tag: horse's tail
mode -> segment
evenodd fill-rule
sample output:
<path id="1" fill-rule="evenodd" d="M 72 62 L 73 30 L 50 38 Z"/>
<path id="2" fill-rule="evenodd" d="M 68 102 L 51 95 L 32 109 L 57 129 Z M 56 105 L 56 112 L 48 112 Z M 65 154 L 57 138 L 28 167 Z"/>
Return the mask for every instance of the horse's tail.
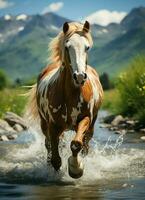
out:
<path id="1" fill-rule="evenodd" d="M 36 97 L 37 84 L 33 85 L 32 87 L 27 94 L 28 98 L 28 101 L 26 107 L 25 117 L 28 117 L 26 118 L 31 120 L 29 121 L 33 120 L 33 121 L 35 120 L 39 120 L 39 115 L 37 103 L 37 95 Z"/>

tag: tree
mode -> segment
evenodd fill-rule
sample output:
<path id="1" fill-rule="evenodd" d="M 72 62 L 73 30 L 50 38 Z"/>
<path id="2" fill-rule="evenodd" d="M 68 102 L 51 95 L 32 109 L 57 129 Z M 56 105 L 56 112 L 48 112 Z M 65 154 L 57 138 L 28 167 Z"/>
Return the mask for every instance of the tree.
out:
<path id="1" fill-rule="evenodd" d="M 108 74 L 104 72 L 101 76 L 100 74 L 100 81 L 104 90 L 107 90 L 111 88 L 110 80 L 109 79 L 109 75 Z"/>
<path id="2" fill-rule="evenodd" d="M 7 86 L 7 78 L 5 73 L 1 70 L 0 71 L 0 90 L 1 90 Z"/>

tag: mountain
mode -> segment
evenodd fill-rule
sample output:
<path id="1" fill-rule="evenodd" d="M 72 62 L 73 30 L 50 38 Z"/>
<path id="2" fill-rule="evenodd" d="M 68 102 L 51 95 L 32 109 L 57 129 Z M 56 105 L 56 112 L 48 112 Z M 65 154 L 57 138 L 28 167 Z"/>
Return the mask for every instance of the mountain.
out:
<path id="1" fill-rule="evenodd" d="M 100 48 L 96 48 L 96 45 L 90 54 L 90 63 L 94 66 L 96 66 L 97 70 L 101 73 L 105 71 L 109 73 L 110 75 L 114 75 L 118 73 L 123 70 L 132 59 L 136 56 L 145 54 L 145 8 L 141 7 L 139 8 L 133 9 L 122 21 L 115 30 L 117 31 L 117 34 L 112 37 L 112 39 L 103 46 Z"/>
<path id="2" fill-rule="evenodd" d="M 44 15 L 38 15 L 30 16 L 28 20 L 23 21 L 19 22 L 16 21 L 16 17 L 9 20 L 5 20 L 6 22 L 5 29 L 5 33 L 1 28 L 0 31 L 1 36 L 0 55 L 0 68 L 7 72 L 11 80 L 31 78 L 32 76 L 36 76 L 41 69 L 46 65 L 48 56 L 48 44 L 52 38 L 58 34 L 63 23 L 70 20 L 59 16 L 52 13 L 49 13 Z M 15 34 L 11 34 L 6 37 L 5 38 L 5 34 L 9 32 L 14 32 L 15 30 Z M 18 31 L 22 25 L 24 27 L 22 30 Z"/>
<path id="3" fill-rule="evenodd" d="M 97 70 L 101 73 L 102 72 L 106 72 L 112 75 L 116 74 L 123 70 L 127 65 L 135 56 L 140 55 L 145 55 L 145 26 L 141 28 L 139 28 L 133 29 L 126 32 L 126 33 L 112 41 L 106 44 L 106 45 L 99 49 L 94 48 L 92 54 L 90 54 L 90 61 L 93 66 L 97 66 Z"/>
<path id="4" fill-rule="evenodd" d="M 141 27 L 144 26 L 145 22 L 145 8 L 143 7 L 139 7 L 141 8 L 136 8 L 131 11 L 129 15 L 128 15 L 122 20 L 121 25 L 122 26 L 126 28 L 126 30 L 128 30 Z"/>
<path id="5" fill-rule="evenodd" d="M 68 21 L 69 23 L 70 20 L 57 15 L 53 13 L 49 13 L 42 15 L 36 15 L 28 16 L 24 14 L 19 15 L 15 16 L 6 15 L 0 18 L 0 66 L 8 75 L 11 80 L 16 80 L 17 78 L 24 79 L 28 79 L 32 77 L 37 75 L 42 68 L 46 65 L 48 56 L 48 44 L 52 38 L 56 36 L 59 32 L 64 22 Z M 99 73 L 106 72 L 113 76 L 125 68 L 128 63 L 136 55 L 145 53 L 145 8 L 143 7 L 133 9 L 119 24 L 112 23 L 107 26 L 101 26 L 95 24 L 91 26 L 92 33 L 94 42 L 94 46 L 90 52 L 89 59 L 89 63 L 97 69 Z"/>

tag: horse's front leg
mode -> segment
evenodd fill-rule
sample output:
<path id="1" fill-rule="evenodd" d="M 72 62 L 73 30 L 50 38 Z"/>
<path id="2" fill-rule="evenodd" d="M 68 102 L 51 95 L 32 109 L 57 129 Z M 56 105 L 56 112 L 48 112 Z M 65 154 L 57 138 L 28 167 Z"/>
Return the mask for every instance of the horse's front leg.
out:
<path id="1" fill-rule="evenodd" d="M 69 175 L 73 178 L 78 178 L 82 176 L 83 172 L 83 168 L 82 164 L 79 160 L 78 158 L 78 154 L 82 148 L 83 146 L 83 142 L 85 134 L 88 131 L 90 123 L 90 119 L 89 117 L 85 117 L 78 125 L 77 129 L 76 134 L 72 142 L 71 143 L 71 147 L 72 155 L 73 156 L 69 157 L 68 161 L 69 169 Z"/>
<path id="2" fill-rule="evenodd" d="M 51 163 L 55 170 L 58 171 L 61 166 L 61 159 L 59 153 L 58 144 L 59 146 L 59 136 L 61 135 L 62 131 L 54 125 L 50 125 L 49 128 L 49 133 L 51 145 L 51 150 L 52 154 L 51 159 Z"/>

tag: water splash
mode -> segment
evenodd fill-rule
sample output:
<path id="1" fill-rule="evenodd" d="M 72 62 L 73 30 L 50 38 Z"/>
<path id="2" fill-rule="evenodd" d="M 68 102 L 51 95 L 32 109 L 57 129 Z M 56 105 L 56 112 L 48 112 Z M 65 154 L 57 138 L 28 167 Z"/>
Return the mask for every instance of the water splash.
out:
<path id="1" fill-rule="evenodd" d="M 46 151 L 44 143 L 44 137 L 39 133 L 31 129 L 29 131 L 24 133 L 19 137 L 17 142 L 12 144 L 10 143 L 5 144 L 0 147 L 6 152 L 3 157 L 0 158 L 0 178 L 7 181 L 24 182 L 35 182 L 54 182 L 61 181 L 76 184 L 90 184 L 95 182 L 99 180 L 107 180 L 115 178 L 119 178 L 137 176 L 141 176 L 145 175 L 144 165 L 145 161 L 144 154 L 145 154 L 145 150 L 140 150 L 133 148 L 120 148 L 123 142 L 123 136 L 121 135 L 117 138 L 115 143 L 110 136 L 105 145 L 97 142 L 96 140 L 92 140 L 90 150 L 88 156 L 83 159 L 85 169 L 83 177 L 78 180 L 77 181 L 69 177 L 67 169 L 67 159 L 71 154 L 70 147 L 70 143 L 73 137 L 74 132 L 70 131 L 64 134 L 64 138 L 61 140 L 59 150 L 60 148 L 60 154 L 62 158 L 62 166 L 60 172 L 57 174 L 51 166 L 48 167 L 46 163 Z M 26 141 L 22 146 L 21 141 Z M 30 142 L 29 138 L 34 139 Z"/>

